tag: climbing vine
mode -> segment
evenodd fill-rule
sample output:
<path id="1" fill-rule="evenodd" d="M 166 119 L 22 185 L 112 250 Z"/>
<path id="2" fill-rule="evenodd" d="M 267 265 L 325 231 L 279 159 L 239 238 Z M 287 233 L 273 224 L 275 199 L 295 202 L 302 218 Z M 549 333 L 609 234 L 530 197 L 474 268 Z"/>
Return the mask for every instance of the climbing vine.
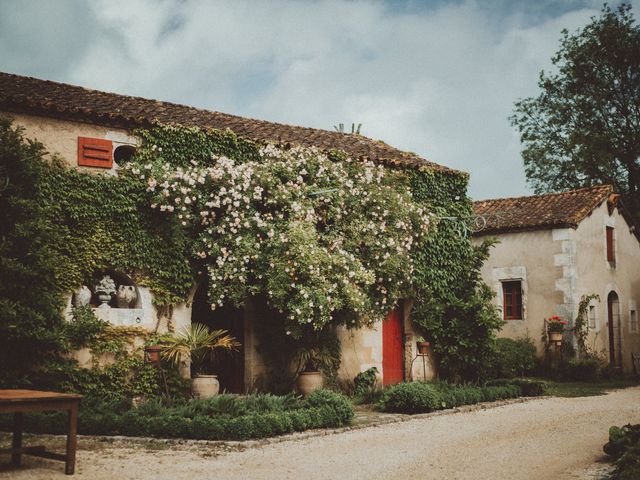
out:
<path id="1" fill-rule="evenodd" d="M 309 327 L 318 331 L 330 324 L 364 325 L 382 319 L 401 297 L 415 298 L 414 321 L 431 341 L 445 375 L 469 377 L 481 364 L 500 322 L 490 306 L 491 293 L 478 276 L 489 245 L 475 247 L 451 224 L 436 221 L 436 217 L 469 215 L 472 206 L 466 195 L 466 175 L 432 170 L 399 170 L 350 159 L 343 153 L 299 148 L 282 149 L 241 140 L 231 132 L 161 125 L 136 132 L 142 144 L 130 165 L 121 165 L 118 176 L 88 174 L 66 167 L 59 160 L 47 161 L 43 146 L 25 139 L 21 131 L 3 119 L 0 123 L 0 154 L 11 183 L 0 195 L 0 275 L 17 281 L 0 284 L 0 348 L 7 370 L 25 368 L 65 349 L 62 309 L 62 296 L 90 279 L 94 272 L 109 269 L 128 273 L 138 284 L 150 287 L 157 306 L 169 310 L 171 305 L 185 300 L 197 277 L 208 274 L 211 304 L 230 301 L 240 305 L 248 294 L 266 296 L 269 307 L 283 313 L 285 330 L 297 339 Z"/>

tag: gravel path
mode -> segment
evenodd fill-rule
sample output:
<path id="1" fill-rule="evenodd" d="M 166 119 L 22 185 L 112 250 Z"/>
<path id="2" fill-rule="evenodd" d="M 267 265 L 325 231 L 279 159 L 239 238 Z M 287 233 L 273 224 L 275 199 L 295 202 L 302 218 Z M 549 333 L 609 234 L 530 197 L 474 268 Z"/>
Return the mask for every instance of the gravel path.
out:
<path id="1" fill-rule="evenodd" d="M 543 398 L 491 408 L 440 415 L 423 416 L 406 421 L 333 434 L 294 439 L 257 446 L 237 445 L 212 445 L 190 442 L 168 446 L 161 442 L 141 442 L 81 440 L 76 477 L 95 480 L 146 479 L 226 479 L 305 479 L 391 479 L 524 479 L 531 480 L 595 478 L 602 467 L 594 463 L 603 460 L 602 445 L 606 442 L 608 426 L 640 422 L 640 386 L 599 396 L 575 398 Z M 7 456 L 1 458 L 0 478 L 23 479 L 63 479 L 62 464 L 28 457 L 20 470 L 6 470 Z"/>

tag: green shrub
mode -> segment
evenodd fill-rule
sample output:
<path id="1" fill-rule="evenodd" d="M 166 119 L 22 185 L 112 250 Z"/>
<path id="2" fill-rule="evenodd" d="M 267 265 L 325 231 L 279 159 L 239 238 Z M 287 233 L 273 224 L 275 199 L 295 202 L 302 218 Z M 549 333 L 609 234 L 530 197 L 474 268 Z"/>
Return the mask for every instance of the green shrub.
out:
<path id="1" fill-rule="evenodd" d="M 374 388 L 377 380 L 377 375 L 379 372 L 375 366 L 357 374 L 354 378 L 354 395 L 360 395 L 365 394 L 369 391 Z"/>
<path id="2" fill-rule="evenodd" d="M 390 387 L 384 391 L 382 399 L 380 403 L 382 410 L 390 412 L 413 413 L 417 413 L 430 412 L 441 408 L 442 398 L 441 394 L 435 386 L 429 383 L 423 382 L 413 382 L 411 383 L 401 383 Z"/>
<path id="3" fill-rule="evenodd" d="M 526 397 L 541 396 L 546 392 L 547 384 L 543 381 L 527 379 L 519 379 L 515 378 L 513 379 L 496 379 L 487 382 L 486 386 L 503 386 L 514 385 L 520 388 L 521 395 Z"/>
<path id="4" fill-rule="evenodd" d="M 420 413 L 449 408 L 453 408 L 458 406 L 518 397 L 522 395 L 522 389 L 521 384 L 530 383 L 504 379 L 493 381 L 486 386 L 482 387 L 471 385 L 451 385 L 445 382 L 425 382 L 403 383 L 390 387 L 383 391 L 382 400 L 378 403 L 378 408 L 384 411 L 406 413 Z M 536 386 L 531 386 L 531 391 L 542 389 L 541 382 L 529 382 Z"/>
<path id="5" fill-rule="evenodd" d="M 588 357 L 580 360 L 574 359 L 570 359 L 564 366 L 562 370 L 562 377 L 567 380 L 580 381 L 596 381 L 602 379 L 603 371 L 606 366 L 602 360 L 596 357 Z"/>
<path id="6" fill-rule="evenodd" d="M 518 376 L 523 376 L 530 373 L 534 370 L 536 363 L 536 347 L 532 340 L 527 337 L 518 339 L 500 338 L 496 339 L 495 351 L 491 360 L 490 374 L 495 378 L 512 378 Z"/>
<path id="7" fill-rule="evenodd" d="M 347 398 L 340 394 L 325 390 L 320 390 L 311 394 L 303 401 L 293 395 L 278 397 L 270 395 L 256 395 L 243 398 L 232 395 L 221 395 L 205 400 L 169 400 L 156 398 L 136 408 L 131 408 L 131 403 L 124 400 L 101 402 L 93 399 L 83 400 L 79 416 L 78 431 L 82 434 L 106 435 L 145 436 L 164 438 L 185 438 L 219 440 L 241 440 L 266 437 L 314 428 L 334 428 L 348 424 L 353 416 L 353 409 Z M 66 416 L 60 412 L 29 414 L 25 416 L 26 431 L 62 434 L 66 431 Z M 12 425 L 10 415 L 0 415 L 0 430 L 10 431 Z"/>
<path id="8" fill-rule="evenodd" d="M 609 441 L 603 448 L 605 452 L 615 458 L 615 467 L 610 477 L 613 480 L 637 480 L 640 476 L 640 424 L 634 425 L 629 424 L 622 427 L 612 426 L 609 430 Z"/>

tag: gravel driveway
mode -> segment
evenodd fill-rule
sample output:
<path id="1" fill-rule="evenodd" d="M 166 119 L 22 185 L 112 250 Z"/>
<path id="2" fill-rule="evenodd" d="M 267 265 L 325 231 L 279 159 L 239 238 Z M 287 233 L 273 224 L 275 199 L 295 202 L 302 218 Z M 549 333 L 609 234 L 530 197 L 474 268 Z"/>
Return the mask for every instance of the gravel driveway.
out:
<path id="1" fill-rule="evenodd" d="M 406 421 L 333 434 L 294 439 L 256 446 L 232 444 L 226 446 L 187 442 L 168 446 L 161 442 L 103 442 L 81 438 L 76 477 L 95 480 L 146 479 L 226 479 L 294 479 L 298 480 L 329 479 L 520 479 L 535 480 L 589 478 L 584 468 L 603 459 L 602 446 L 606 441 L 608 426 L 640 422 L 640 386 L 599 396 L 575 398 L 544 398 L 490 408 L 440 415 L 423 416 Z M 1 459 L 0 478 L 23 479 L 64 479 L 62 464 L 28 457 L 20 470 L 5 469 L 8 456 Z"/>

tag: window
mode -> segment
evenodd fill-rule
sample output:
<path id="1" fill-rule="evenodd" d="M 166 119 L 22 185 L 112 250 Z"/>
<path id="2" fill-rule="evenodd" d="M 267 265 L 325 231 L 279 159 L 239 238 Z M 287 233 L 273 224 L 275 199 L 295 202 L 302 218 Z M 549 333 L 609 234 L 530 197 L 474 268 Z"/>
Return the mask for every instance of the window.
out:
<path id="1" fill-rule="evenodd" d="M 596 310 L 595 306 L 591 305 L 589 306 L 588 317 L 588 325 L 589 329 L 595 329 L 596 327 Z"/>
<path id="2" fill-rule="evenodd" d="M 113 164 L 112 143 L 110 140 L 82 137 L 78 137 L 78 165 L 81 166 L 97 167 L 102 168 L 111 168 Z"/>
<path id="3" fill-rule="evenodd" d="M 607 261 L 611 263 L 611 264 L 615 264 L 615 247 L 614 228 L 606 226 L 606 247 Z"/>
<path id="4" fill-rule="evenodd" d="M 631 309 L 630 312 L 629 320 L 630 324 L 630 333 L 638 333 L 638 323 L 637 314 L 635 309 Z"/>
<path id="5" fill-rule="evenodd" d="M 503 296 L 503 314 L 505 320 L 519 320 L 523 318 L 522 311 L 522 291 L 521 280 L 515 281 L 506 281 L 502 282 Z"/>
<path id="6" fill-rule="evenodd" d="M 113 154 L 114 160 L 117 164 L 121 166 L 130 161 L 136 153 L 135 147 L 128 145 L 121 145 L 116 148 L 115 149 Z"/>

